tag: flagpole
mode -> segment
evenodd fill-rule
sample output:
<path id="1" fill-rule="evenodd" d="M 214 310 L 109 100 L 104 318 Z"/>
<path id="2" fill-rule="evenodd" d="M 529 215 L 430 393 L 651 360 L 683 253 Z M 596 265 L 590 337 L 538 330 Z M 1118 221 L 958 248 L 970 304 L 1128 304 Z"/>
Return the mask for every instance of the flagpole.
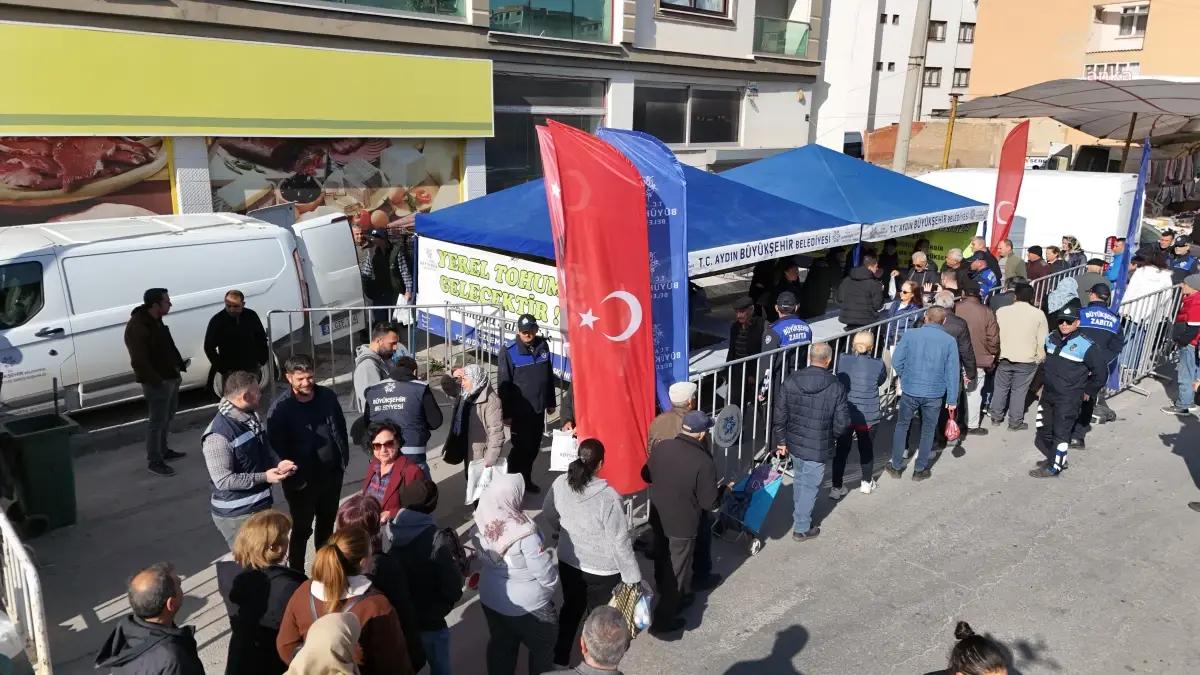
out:
<path id="1" fill-rule="evenodd" d="M 961 95 L 959 92 L 950 94 L 951 103 L 944 147 L 944 151 L 941 166 L 942 170 L 948 168 L 953 134 L 957 113 L 957 107 L 959 99 Z"/>

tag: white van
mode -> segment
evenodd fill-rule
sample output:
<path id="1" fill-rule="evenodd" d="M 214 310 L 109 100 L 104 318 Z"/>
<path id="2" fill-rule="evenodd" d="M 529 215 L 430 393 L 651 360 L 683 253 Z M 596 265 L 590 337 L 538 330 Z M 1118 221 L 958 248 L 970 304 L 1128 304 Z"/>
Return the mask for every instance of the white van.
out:
<path id="1" fill-rule="evenodd" d="M 295 310 L 315 306 L 360 307 L 364 305 L 354 242 L 344 216 L 328 216 L 297 223 L 292 231 L 245 216 L 230 214 L 200 214 L 66 222 L 1 228 L 0 235 L 0 402 L 5 413 L 41 411 L 53 404 L 52 382 L 56 379 L 61 403 L 67 410 L 100 406 L 141 397 L 124 343 L 124 327 L 148 288 L 161 287 L 169 290 L 173 306 L 165 320 L 184 359 L 191 361 L 180 388 L 205 387 L 211 366 L 202 348 L 209 319 L 224 308 L 224 293 L 235 288 L 246 294 L 246 304 L 267 324 L 270 310 Z M 309 326 L 299 313 L 272 317 L 267 331 L 277 343 L 291 331 L 312 331 L 315 341 L 327 341 L 359 326 Z"/>
<path id="2" fill-rule="evenodd" d="M 1128 230 L 1137 184 L 1137 175 L 1129 174 L 1064 171 L 1026 170 L 1024 174 L 1010 236 L 1015 248 L 1023 250 L 1031 245 L 1061 245 L 1062 236 L 1071 235 L 1077 237 L 1083 249 L 1091 253 L 1103 253 L 1108 236 L 1125 237 Z M 964 168 L 936 171 L 916 177 L 921 181 L 994 207 L 997 176 L 997 169 Z M 1142 226 L 1137 243 L 1130 245 L 1133 250 L 1146 241 L 1157 241 L 1158 235 L 1153 228 Z M 992 223 L 992 214 L 988 213 L 988 223 Z"/>

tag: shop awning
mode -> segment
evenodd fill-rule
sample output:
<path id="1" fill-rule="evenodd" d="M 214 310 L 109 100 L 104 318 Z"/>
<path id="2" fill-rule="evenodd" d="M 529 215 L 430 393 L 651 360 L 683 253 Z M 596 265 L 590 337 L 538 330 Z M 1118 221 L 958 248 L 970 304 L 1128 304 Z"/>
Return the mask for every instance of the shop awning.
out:
<path id="1" fill-rule="evenodd" d="M 492 63 L 487 60 L 453 59 L 55 26 L 0 23 L 0 62 L 6 63 L 0 112 L 0 136 L 141 136 L 398 137 L 492 137 Z"/>
<path id="2" fill-rule="evenodd" d="M 958 104 L 957 117 L 989 119 L 993 118 L 1016 119 L 1047 117 L 1098 138 L 1126 140 L 1129 134 L 1129 127 L 1135 112 L 1137 116 L 1133 131 L 1133 141 L 1178 133 L 1200 121 L 1200 81 L 1195 78 L 1158 78 L 1115 80 L 1062 79 L 1040 83 L 1001 95 L 977 98 Z"/>
<path id="3" fill-rule="evenodd" d="M 856 243 L 859 235 L 859 226 L 842 218 L 794 203 L 685 165 L 683 169 L 687 187 L 687 222 L 690 276 L 747 265 L 760 261 Z M 431 213 L 417 215 L 416 230 L 418 234 L 449 242 L 496 249 L 513 253 L 554 259 L 546 197 L 542 180 L 537 180 Z"/>
<path id="4" fill-rule="evenodd" d="M 988 216 L 987 205 L 926 184 L 897 172 L 882 168 L 819 145 L 811 144 L 720 173 L 722 177 L 863 226 L 863 240 L 874 241 L 982 221 Z"/>

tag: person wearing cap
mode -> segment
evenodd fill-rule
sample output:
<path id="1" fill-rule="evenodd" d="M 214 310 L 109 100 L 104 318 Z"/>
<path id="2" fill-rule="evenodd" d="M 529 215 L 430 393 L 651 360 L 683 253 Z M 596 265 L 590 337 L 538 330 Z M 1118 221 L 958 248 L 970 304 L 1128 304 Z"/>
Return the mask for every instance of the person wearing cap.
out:
<path id="1" fill-rule="evenodd" d="M 507 342 L 501 354 L 497 380 L 498 393 L 503 407 L 504 420 L 511 428 L 512 449 L 508 458 L 508 473 L 519 473 L 524 477 L 527 492 L 535 494 L 540 492 L 540 488 L 532 482 L 532 469 L 540 447 L 545 425 L 545 414 L 554 412 L 556 403 L 553 385 L 553 372 L 549 344 L 540 334 L 535 317 L 525 313 L 518 318 L 516 338 Z"/>
<path id="2" fill-rule="evenodd" d="M 648 632 L 656 636 L 677 631 L 683 628 L 685 620 L 677 614 L 684 606 L 692 570 L 698 530 L 704 514 L 718 507 L 723 492 L 718 487 L 718 476 L 714 461 L 707 448 L 707 436 L 713 425 L 712 419 L 703 411 L 691 411 L 683 418 L 680 432 L 675 438 L 658 443 L 642 471 L 642 478 L 653 486 L 651 492 L 651 520 L 657 522 L 664 536 L 656 537 L 654 559 L 656 585 L 660 597 Z"/>
<path id="3" fill-rule="evenodd" d="M 1000 283 L 1000 277 L 990 266 L 988 258 L 978 251 L 971 259 L 970 267 L 971 271 L 970 278 L 979 289 L 978 293 L 983 297 L 988 296 L 992 290 L 998 287 Z M 965 285 L 960 283 L 960 289 Z"/>
<path id="4" fill-rule="evenodd" d="M 877 277 L 879 270 L 879 263 L 875 255 L 863 255 L 861 266 L 852 268 L 839 287 L 838 293 L 840 306 L 839 319 L 848 332 L 873 323 L 879 319 L 879 313 L 883 306 L 883 289 Z"/>
<path id="5" fill-rule="evenodd" d="M 1087 261 L 1086 270 L 1076 278 L 1080 307 L 1087 307 L 1091 301 L 1091 290 L 1097 285 L 1103 285 L 1109 288 L 1111 295 L 1111 284 L 1103 274 L 1106 264 L 1102 258 L 1093 258 Z"/>
<path id="6" fill-rule="evenodd" d="M 1200 271 L 1197 267 L 1197 259 L 1191 252 L 1190 240 L 1185 236 L 1180 235 L 1174 240 L 1172 252 L 1166 257 L 1172 272 L 1173 283 L 1182 283 L 1186 277 L 1195 272 Z"/>
<path id="7" fill-rule="evenodd" d="M 780 318 L 769 325 L 763 334 L 761 354 L 797 345 L 802 345 L 795 350 L 759 359 L 760 366 L 758 375 L 761 379 L 759 398 L 760 402 L 766 402 L 772 380 L 781 380 L 786 368 L 794 370 L 797 364 L 806 363 L 808 349 L 806 344 L 811 341 L 812 333 L 811 327 L 796 315 L 797 296 L 785 291 L 777 298 L 775 310 Z"/>
<path id="8" fill-rule="evenodd" d="M 656 416 L 649 427 L 647 453 L 649 454 L 658 443 L 662 441 L 673 439 L 680 433 L 684 417 L 695 408 L 695 398 L 698 388 L 695 382 L 686 381 L 673 383 L 668 390 L 672 408 Z"/>
<path id="9" fill-rule="evenodd" d="M 1015 254 L 1013 244 L 1010 239 L 1004 239 L 998 244 L 997 249 L 1000 256 L 998 260 L 1004 281 L 1014 277 L 1027 277 L 1026 263 L 1020 256 Z"/>
<path id="10" fill-rule="evenodd" d="M 1111 296 L 1110 285 L 1105 281 L 1092 285 L 1088 290 L 1088 303 L 1080 311 L 1080 322 L 1078 333 L 1093 342 L 1103 355 L 1106 366 L 1106 378 L 1112 373 L 1124 344 L 1120 328 L 1120 318 L 1109 307 Z M 1079 417 L 1073 429 L 1069 447 L 1083 449 L 1086 444 L 1085 439 L 1091 428 L 1091 422 L 1094 415 L 1100 417 L 1103 423 L 1115 419 L 1115 414 L 1103 401 L 1105 392 L 1103 388 L 1095 397 L 1083 402 Z"/>
<path id="11" fill-rule="evenodd" d="M 1168 229 L 1162 231 L 1157 242 L 1150 242 L 1142 246 L 1138 249 L 1137 254 L 1146 257 L 1155 252 L 1160 253 L 1165 257 L 1169 256 L 1172 252 L 1173 244 L 1176 238 L 1177 234 L 1174 230 Z"/>
<path id="12" fill-rule="evenodd" d="M 747 297 L 740 297 L 734 303 L 735 319 L 730 326 L 729 345 L 726 362 L 731 362 L 759 354 L 763 346 L 763 336 L 767 325 L 763 318 L 755 315 L 753 302 Z M 738 405 L 746 403 L 753 394 L 754 366 L 748 363 L 744 366 L 736 366 L 719 376 L 717 384 L 727 384 L 729 377 L 740 377 L 744 372 L 743 385 L 740 389 L 735 385 L 730 386 L 726 393 L 726 400 Z"/>
<path id="13" fill-rule="evenodd" d="M 824 477 L 825 467 L 837 440 L 850 428 L 851 420 L 846 387 L 830 369 L 833 358 L 833 350 L 828 343 L 816 343 L 810 350 L 810 365 L 789 375 L 782 383 L 774 401 L 772 427 L 777 453 L 782 457 L 791 456 L 793 471 L 794 524 L 792 537 L 794 541 L 807 541 L 820 535 L 820 528 L 812 525 L 812 511 Z"/>
<path id="14" fill-rule="evenodd" d="M 1015 301 L 1015 289 L 1021 285 L 1030 286 L 1029 281 L 1026 277 L 1020 276 L 1014 276 L 1006 279 L 1004 283 L 1004 290 L 991 294 L 986 301 L 988 308 L 994 311 L 1012 305 Z"/>
<path id="15" fill-rule="evenodd" d="M 1161 408 L 1165 413 L 1177 415 L 1190 415 L 1194 406 L 1195 396 L 1194 383 L 1200 380 L 1200 366 L 1197 362 L 1197 344 L 1200 344 L 1200 284 L 1200 274 L 1192 274 L 1185 278 L 1181 288 L 1183 296 L 1173 327 L 1172 336 L 1178 348 L 1179 362 L 1177 375 L 1178 385 L 1178 394 L 1174 404 Z"/>
<path id="16" fill-rule="evenodd" d="M 1047 276 L 1050 272 L 1050 266 L 1043 258 L 1043 248 L 1039 245 L 1033 245 L 1026 248 L 1027 270 L 1027 280 L 1031 282 L 1037 279 Z"/>
<path id="17" fill-rule="evenodd" d="M 1034 478 L 1057 477 L 1068 468 L 1067 457 L 1071 434 L 1083 403 L 1096 397 L 1107 379 L 1106 355 L 1093 342 L 1077 332 L 1080 322 L 1080 314 L 1078 308 L 1068 305 L 1053 316 L 1057 329 L 1047 336 L 1044 347 L 1046 356 L 1043 366 L 1043 387 L 1038 414 L 1039 420 L 1036 438 L 1045 450 L 1053 453 L 1052 458 L 1040 461 L 1030 474 Z"/>
<path id="18" fill-rule="evenodd" d="M 783 277 L 769 294 L 770 301 L 766 309 L 766 314 L 768 321 L 776 321 L 780 316 L 777 310 L 780 296 L 785 293 L 789 293 L 795 298 L 800 298 L 803 284 L 799 281 L 799 267 L 797 261 L 790 257 L 782 260 L 780 264 L 780 269 Z M 796 304 L 793 300 L 792 306 Z"/>
<path id="19" fill-rule="evenodd" d="M 1003 270 L 999 261 L 991 252 L 988 248 L 987 242 L 985 238 L 981 236 L 974 236 L 971 241 L 972 259 L 983 259 L 988 269 L 992 271 L 998 282 L 1003 278 Z"/>
<path id="20" fill-rule="evenodd" d="M 367 387 L 363 395 L 363 410 L 362 421 L 364 426 L 381 421 L 392 421 L 401 431 L 399 452 L 408 460 L 415 463 L 427 478 L 431 477 L 426 452 L 426 446 L 433 432 L 443 424 L 443 415 L 431 388 L 427 383 L 417 379 L 418 363 L 410 356 L 403 356 L 396 361 L 389 374 L 389 378 Z"/>
<path id="21" fill-rule="evenodd" d="M 362 260 L 361 273 L 364 293 L 370 305 L 385 307 L 371 312 L 373 325 L 388 321 L 389 312 L 386 308 L 400 303 L 401 298 L 406 302 L 411 299 L 413 284 L 407 257 L 403 252 L 403 244 L 393 244 L 386 229 L 382 228 L 372 228 L 363 240 L 363 245 L 371 252 Z"/>
<path id="22" fill-rule="evenodd" d="M 1126 250 L 1126 238 L 1116 238 L 1113 243 L 1111 250 L 1112 256 L 1112 260 L 1104 273 L 1105 278 L 1111 283 L 1115 285 L 1118 279 L 1121 268 L 1128 265 L 1129 256 Z"/>

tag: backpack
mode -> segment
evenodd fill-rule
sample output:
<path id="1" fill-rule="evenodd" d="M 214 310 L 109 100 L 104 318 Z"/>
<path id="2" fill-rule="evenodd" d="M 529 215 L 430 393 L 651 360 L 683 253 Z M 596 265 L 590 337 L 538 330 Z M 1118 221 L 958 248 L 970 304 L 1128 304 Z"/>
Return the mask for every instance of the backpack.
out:
<path id="1" fill-rule="evenodd" d="M 468 576 L 470 571 L 471 559 L 454 528 L 439 528 L 434 534 L 433 541 L 434 551 L 440 546 L 444 546 L 449 550 L 457 568 L 464 577 Z"/>

